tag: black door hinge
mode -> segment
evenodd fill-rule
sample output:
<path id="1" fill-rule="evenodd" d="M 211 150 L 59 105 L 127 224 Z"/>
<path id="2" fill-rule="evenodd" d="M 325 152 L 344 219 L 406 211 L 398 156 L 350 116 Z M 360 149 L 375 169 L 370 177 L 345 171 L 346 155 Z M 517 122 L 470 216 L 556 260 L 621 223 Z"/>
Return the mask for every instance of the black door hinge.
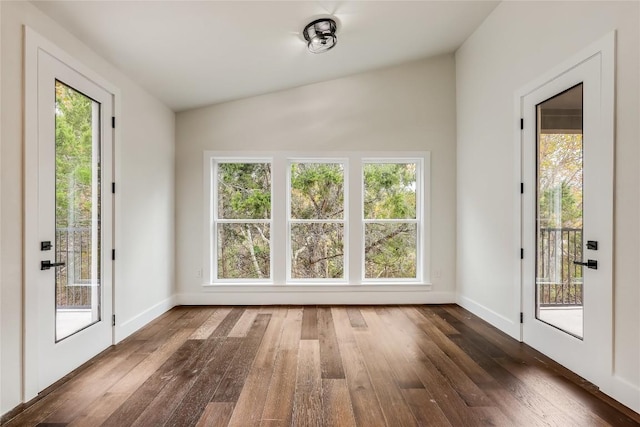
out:
<path id="1" fill-rule="evenodd" d="M 524 183 L 521 183 L 520 188 L 520 193 L 523 194 L 524 192 Z"/>
<path id="2" fill-rule="evenodd" d="M 115 182 L 112 182 L 112 187 L 111 185 L 112 193 L 115 194 L 115 190 L 116 186 Z"/>
<path id="3" fill-rule="evenodd" d="M 520 120 L 520 129 L 523 130 L 524 128 L 524 121 L 522 117 Z"/>
<path id="4" fill-rule="evenodd" d="M 115 124 L 116 120 L 115 116 L 112 116 L 112 122 L 111 120 L 112 126 L 112 128 L 115 129 Z"/>
<path id="5" fill-rule="evenodd" d="M 520 312 L 520 323 L 523 324 L 524 319 L 523 312 Z"/>
<path id="6" fill-rule="evenodd" d="M 115 260 L 115 249 L 112 249 L 112 260 Z"/>
<path id="7" fill-rule="evenodd" d="M 524 250 L 525 249 L 521 248 L 520 253 L 520 258 L 523 259 L 524 259 Z"/>
<path id="8" fill-rule="evenodd" d="M 116 317 L 114 313 L 112 316 L 112 326 L 115 326 L 116 324 Z"/>

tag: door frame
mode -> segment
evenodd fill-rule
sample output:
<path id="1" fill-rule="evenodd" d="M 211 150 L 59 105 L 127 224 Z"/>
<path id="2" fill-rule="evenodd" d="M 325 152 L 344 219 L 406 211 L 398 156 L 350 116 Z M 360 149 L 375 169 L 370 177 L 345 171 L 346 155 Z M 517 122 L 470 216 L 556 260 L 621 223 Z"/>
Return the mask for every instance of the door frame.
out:
<path id="1" fill-rule="evenodd" d="M 38 342 L 39 338 L 38 285 L 38 269 L 40 254 L 29 245 L 38 240 L 38 66 L 39 51 L 43 51 L 57 59 L 111 94 L 113 102 L 113 116 L 118 118 L 120 111 L 120 90 L 114 85 L 89 68 L 28 26 L 24 26 L 24 184 L 23 267 L 24 292 L 23 297 L 23 382 L 22 399 L 26 402 L 36 397 L 41 390 L 39 383 L 39 353 Z M 118 142 L 121 138 L 117 128 L 112 131 L 111 176 L 114 183 L 118 175 Z M 113 194 L 110 224 L 113 248 L 119 236 L 116 226 L 120 205 L 117 194 Z M 115 313 L 117 304 L 115 298 L 116 273 L 115 264 L 111 263 L 111 273 L 112 312 Z M 115 327 L 111 328 L 111 342 L 115 344 Z"/>
<path id="2" fill-rule="evenodd" d="M 524 181 L 524 132 L 521 125 L 521 120 L 524 116 L 524 101 L 525 97 L 596 55 L 601 55 L 601 73 L 600 77 L 601 91 L 601 137 L 611 146 L 611 181 L 610 192 L 605 197 L 610 198 L 612 206 L 612 243 L 615 243 L 613 215 L 614 204 L 614 179 L 615 169 L 614 165 L 615 139 L 615 50 L 616 34 L 614 30 L 552 69 L 516 91 L 514 101 L 515 118 L 514 123 L 514 138 L 516 142 L 514 152 L 516 195 L 514 202 L 516 217 L 515 223 L 514 262 L 516 264 L 514 282 L 518 284 L 514 290 L 515 298 L 514 305 L 520 308 L 520 319 L 515 321 L 520 324 L 520 341 L 524 342 L 523 322 L 532 321 L 533 319 L 522 318 L 524 311 L 524 298 L 525 280 L 523 276 L 524 262 L 530 262 L 533 255 L 531 249 L 524 248 L 524 218 L 525 196 L 529 196 L 534 189 L 524 188 L 524 194 L 521 193 L 521 186 Z M 612 247 L 611 259 L 603 259 L 602 265 L 609 263 L 610 267 L 605 280 L 609 289 L 607 302 L 603 300 L 605 323 L 602 327 L 610 332 L 609 346 L 602 349 L 602 371 L 608 374 L 596 379 L 596 385 L 605 391 L 610 389 L 613 376 L 613 279 L 614 259 Z"/>

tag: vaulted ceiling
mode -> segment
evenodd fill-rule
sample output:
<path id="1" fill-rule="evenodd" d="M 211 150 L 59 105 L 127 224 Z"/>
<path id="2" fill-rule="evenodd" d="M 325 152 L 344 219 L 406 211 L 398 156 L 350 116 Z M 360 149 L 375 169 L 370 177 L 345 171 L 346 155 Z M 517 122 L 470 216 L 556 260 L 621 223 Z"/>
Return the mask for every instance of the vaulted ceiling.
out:
<path id="1" fill-rule="evenodd" d="M 39 8 L 173 109 L 177 111 L 280 90 L 455 51 L 497 5 L 498 1 L 255 1 L 42 1 L 33 3 Z M 301 31 L 313 18 L 333 15 L 338 22 L 338 45 L 332 50 L 323 54 L 315 55 L 307 51 Z"/>

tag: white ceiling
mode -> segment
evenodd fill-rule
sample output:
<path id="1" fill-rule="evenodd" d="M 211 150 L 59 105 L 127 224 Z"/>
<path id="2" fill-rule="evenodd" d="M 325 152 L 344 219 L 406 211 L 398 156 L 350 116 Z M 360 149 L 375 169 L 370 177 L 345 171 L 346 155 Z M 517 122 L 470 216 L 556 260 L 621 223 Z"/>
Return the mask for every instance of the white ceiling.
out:
<path id="1" fill-rule="evenodd" d="M 178 111 L 303 85 L 422 58 L 455 51 L 497 5 L 497 1 L 475 1 L 255 1 L 34 1 L 39 8 L 173 109 Z M 334 15 L 338 22 L 338 44 L 333 50 L 317 56 L 308 52 L 300 34 L 303 27 L 315 17 Z"/>

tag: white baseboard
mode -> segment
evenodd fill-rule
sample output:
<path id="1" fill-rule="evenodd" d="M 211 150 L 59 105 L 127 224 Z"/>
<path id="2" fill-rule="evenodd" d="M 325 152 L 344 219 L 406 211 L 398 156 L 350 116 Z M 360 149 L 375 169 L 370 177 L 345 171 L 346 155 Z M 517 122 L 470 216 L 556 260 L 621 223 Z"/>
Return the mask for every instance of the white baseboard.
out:
<path id="1" fill-rule="evenodd" d="M 336 289 L 332 291 L 303 289 L 294 290 L 290 289 L 276 292 L 267 292 L 263 289 L 259 290 L 240 290 L 236 289 L 232 291 L 211 291 L 199 293 L 186 293 L 178 294 L 176 302 L 179 305 L 319 305 L 331 304 L 348 305 L 415 304 L 440 304 L 455 303 L 455 294 L 448 292 L 436 292 L 420 290 L 400 290 L 395 292 L 383 291 L 345 291 Z"/>
<path id="2" fill-rule="evenodd" d="M 600 389 L 603 392 L 634 411 L 640 414 L 640 387 L 631 383 L 624 379 L 616 375 L 612 375 L 609 385 Z"/>
<path id="3" fill-rule="evenodd" d="M 521 331 L 520 324 L 484 306 L 465 296 L 458 294 L 457 297 L 457 304 L 489 323 L 493 326 L 517 340 L 521 342 Z"/>
<path id="4" fill-rule="evenodd" d="M 117 343 L 124 339 L 167 311 L 176 306 L 176 296 L 174 295 L 154 305 L 136 316 L 121 323 L 117 323 L 117 315 L 116 318 L 116 325 L 114 329 L 114 343 Z"/>

